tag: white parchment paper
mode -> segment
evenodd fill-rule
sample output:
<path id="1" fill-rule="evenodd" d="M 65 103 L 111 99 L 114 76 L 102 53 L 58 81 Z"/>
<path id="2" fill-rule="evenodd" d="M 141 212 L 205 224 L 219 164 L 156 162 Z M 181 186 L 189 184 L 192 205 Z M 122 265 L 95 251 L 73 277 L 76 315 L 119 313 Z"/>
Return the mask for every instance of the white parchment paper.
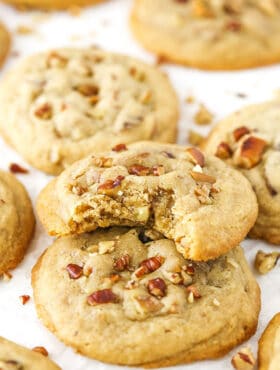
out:
<path id="1" fill-rule="evenodd" d="M 79 17 L 74 17 L 67 13 L 18 12 L 4 4 L 0 5 L 0 19 L 6 23 L 14 37 L 11 56 L 0 74 L 0 84 L 3 73 L 18 62 L 20 58 L 37 51 L 63 46 L 85 46 L 96 44 L 108 50 L 129 54 L 153 63 L 155 58 L 143 50 L 133 39 L 128 26 L 128 18 L 132 1 L 128 0 L 113 0 L 84 10 Z M 206 134 L 210 127 L 199 127 L 193 123 L 192 119 L 201 101 L 214 113 L 216 121 L 233 111 L 248 104 L 274 98 L 276 90 L 280 88 L 280 65 L 266 68 L 230 73 L 210 73 L 182 67 L 165 65 L 161 67 L 168 73 L 178 93 L 181 103 L 180 132 L 178 142 L 187 144 L 187 132 L 191 128 Z M 19 295 L 26 294 L 32 295 L 30 280 L 30 272 L 38 257 L 51 242 L 51 238 L 47 236 L 41 225 L 37 222 L 36 233 L 23 263 L 12 272 L 13 278 L 8 282 L 0 281 L 0 335 L 29 347 L 41 345 L 47 347 L 51 358 L 59 364 L 63 370 L 90 370 L 94 369 L 111 370 L 121 368 L 90 360 L 77 354 L 70 348 L 63 345 L 43 326 L 37 318 L 32 298 L 24 307 L 20 302 Z M 266 276 L 257 276 L 262 292 L 262 309 L 257 334 L 247 342 L 256 354 L 258 338 L 273 314 L 280 310 L 280 298 L 279 267 L 276 268 Z M 0 139 L 0 168 L 7 170 L 10 163 L 15 162 L 29 169 L 29 174 L 17 176 L 25 185 L 33 201 L 44 186 L 51 178 L 32 168 L 14 151 Z M 190 365 L 178 366 L 175 368 L 192 370 L 205 369 L 214 370 L 231 369 L 230 360 L 236 349 L 227 356 L 217 361 L 200 362 Z M 249 263 L 252 267 L 255 254 L 259 248 L 267 251 L 276 250 L 277 248 L 258 241 L 251 240 L 243 243 Z M 29 35 L 21 35 L 15 32 L 19 26 L 27 26 L 34 31 Z M 189 95 L 193 95 L 196 100 L 194 104 L 187 104 L 183 101 Z M 246 94 L 245 98 L 238 97 L 238 93 Z"/>

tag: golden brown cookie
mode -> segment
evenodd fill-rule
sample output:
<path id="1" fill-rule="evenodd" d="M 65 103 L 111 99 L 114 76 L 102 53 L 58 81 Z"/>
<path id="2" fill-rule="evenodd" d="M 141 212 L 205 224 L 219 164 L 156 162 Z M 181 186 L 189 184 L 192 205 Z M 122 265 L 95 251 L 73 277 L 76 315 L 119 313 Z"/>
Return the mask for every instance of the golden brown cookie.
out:
<path id="1" fill-rule="evenodd" d="M 109 53 L 98 49 L 86 48 L 84 49 L 62 49 L 36 54 L 20 62 L 3 80 L 0 87 L 0 130 L 5 139 L 28 161 L 35 167 L 51 174 L 58 174 L 70 164 L 94 151 L 104 151 L 119 143 L 127 143 L 143 140 L 153 140 L 163 142 L 176 142 L 178 111 L 177 97 L 166 75 L 158 69 L 135 59 L 122 55 Z"/>
<path id="2" fill-rule="evenodd" d="M 5 60 L 7 55 L 10 48 L 10 37 L 9 33 L 6 28 L 1 22 L 0 25 L 0 67 L 4 61 Z"/>
<path id="3" fill-rule="evenodd" d="M 135 36 L 144 46 L 164 59 L 194 67 L 212 70 L 228 70 L 254 67 L 274 63 L 280 61 L 280 0 L 265 1 L 261 0 L 165 0 L 135 0 L 131 18 L 131 27 Z"/>
<path id="4" fill-rule="evenodd" d="M 147 367 L 167 366 L 223 356 L 231 349 L 250 337 L 256 330 L 260 306 L 260 293 L 258 285 L 244 257 L 242 249 L 238 247 L 216 260 L 196 263 L 185 259 L 177 251 L 174 243 L 151 230 L 112 228 L 78 236 L 59 238 L 42 256 L 33 269 L 32 274 L 32 282 L 37 313 L 45 325 L 61 340 L 82 354 L 101 361 L 124 365 L 137 365 Z"/>
<path id="5" fill-rule="evenodd" d="M 117 226 L 134 226 L 147 225 L 154 228 L 168 238 L 174 240 L 179 251 L 187 258 L 198 260 L 206 260 L 218 257 L 241 242 L 255 222 L 257 215 L 257 207 L 255 195 L 248 180 L 240 173 L 213 156 L 204 156 L 198 149 L 152 142 L 138 142 L 127 147 L 121 144 L 109 151 L 101 154 L 94 154 L 72 165 L 46 187 L 39 196 L 37 206 L 39 217 L 50 234 L 58 236 L 88 232 L 100 227 Z"/>
<path id="6" fill-rule="evenodd" d="M 267 327 L 261 337 L 259 341 L 258 360 L 259 365 L 258 370 L 280 370 L 280 315 L 278 312 L 269 323 Z"/>
<path id="7" fill-rule="evenodd" d="M 214 154 L 241 171 L 247 177 L 251 183 L 253 188 L 256 193 L 259 205 L 259 215 L 255 225 L 250 234 L 251 237 L 264 239 L 271 243 L 280 244 L 280 124 L 280 106 L 279 101 L 275 101 L 247 107 L 233 114 L 226 118 L 219 124 L 215 127 L 203 146 L 206 151 L 210 154 Z"/>
<path id="8" fill-rule="evenodd" d="M 0 171 L 0 275 L 8 270 L 16 267 L 23 258 L 26 250 L 32 237 L 35 223 L 31 202 L 27 193 L 23 186 L 12 174 Z"/>
<path id="9" fill-rule="evenodd" d="M 54 10 L 57 9 L 69 9 L 73 6 L 86 6 L 94 4 L 99 3 L 106 0 L 54 0 L 56 1 L 50 0 L 4 0 L 5 2 L 13 5 L 21 9 L 30 8 L 37 8 Z"/>

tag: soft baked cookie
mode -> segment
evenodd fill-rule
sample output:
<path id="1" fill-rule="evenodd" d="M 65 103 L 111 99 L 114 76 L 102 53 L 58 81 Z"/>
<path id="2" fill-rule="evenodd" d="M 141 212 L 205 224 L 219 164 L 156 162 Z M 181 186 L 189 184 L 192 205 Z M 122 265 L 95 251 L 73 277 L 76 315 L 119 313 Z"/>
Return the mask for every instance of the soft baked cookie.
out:
<path id="1" fill-rule="evenodd" d="M 47 327 L 66 344 L 74 347 L 78 352 L 101 361 L 125 365 L 138 365 L 151 367 L 166 366 L 222 356 L 236 345 L 250 337 L 255 331 L 257 325 L 260 306 L 260 295 L 259 288 L 248 266 L 240 247 L 235 248 L 226 255 L 214 261 L 195 263 L 182 257 L 176 250 L 174 243 L 151 230 L 143 230 L 115 228 L 107 230 L 99 230 L 91 234 L 60 238 L 42 256 L 33 269 L 32 282 L 37 313 Z"/>
<path id="2" fill-rule="evenodd" d="M 241 242 L 253 225 L 257 216 L 257 206 L 255 196 L 248 181 L 240 173 L 213 156 L 205 157 L 198 149 L 151 142 L 138 142 L 127 147 L 121 143 L 109 152 L 90 156 L 77 162 L 48 184 L 39 196 L 37 203 L 39 217 L 50 234 L 58 236 L 92 231 L 99 227 L 118 226 L 132 226 L 147 225 L 154 228 L 168 238 L 175 240 L 179 251 L 187 258 L 202 260 L 218 257 Z"/>
<path id="3" fill-rule="evenodd" d="M 0 130 L 5 139 L 35 167 L 52 174 L 58 174 L 68 165 L 94 151 L 101 151 L 109 149 L 119 142 L 131 142 L 148 139 L 165 142 L 174 142 L 176 138 L 178 111 L 176 95 L 166 76 L 158 69 L 126 56 L 108 53 L 94 48 L 84 49 L 63 49 L 34 55 L 24 60 L 3 79 L 0 88 Z"/>
<path id="4" fill-rule="evenodd" d="M 168 60 L 195 67 L 213 70 L 238 69 L 259 66 L 274 63 L 280 61 L 280 0 L 265 1 L 261 0 L 165 0 L 135 0 L 131 18 L 131 27 L 136 38 L 149 50 Z"/>
<path id="5" fill-rule="evenodd" d="M 86 6 L 102 2 L 103 0 L 54 0 L 56 1 L 50 0 L 4 0 L 4 2 L 11 4 L 20 8 L 33 8 L 52 9 L 50 10 L 57 9 L 67 9 L 72 7 L 70 6 Z"/>
<path id="6" fill-rule="evenodd" d="M 59 370 L 60 368 L 55 364 L 47 357 L 37 352 L 28 349 L 12 342 L 0 336 L 0 369 L 3 370 Z"/>
<path id="7" fill-rule="evenodd" d="M 15 268 L 23 258 L 33 233 L 35 222 L 31 202 L 27 193 L 23 186 L 12 174 L 0 171 L 0 275 L 9 269 Z"/>
<path id="8" fill-rule="evenodd" d="M 261 337 L 259 341 L 258 358 L 258 370 L 280 370 L 280 313 L 277 313 L 269 323 L 267 327 Z"/>
<path id="9" fill-rule="evenodd" d="M 5 59 L 7 55 L 10 48 L 10 36 L 5 26 L 1 23 L 0 24 L 0 66 L 1 66 Z"/>
<path id="10" fill-rule="evenodd" d="M 258 105 L 247 107 L 231 115 L 215 127 L 204 145 L 205 150 L 211 154 L 215 154 L 241 171 L 250 181 L 256 193 L 259 205 L 259 215 L 255 225 L 250 234 L 254 238 L 261 238 L 276 244 L 280 244 L 280 107 L 279 100 Z"/>

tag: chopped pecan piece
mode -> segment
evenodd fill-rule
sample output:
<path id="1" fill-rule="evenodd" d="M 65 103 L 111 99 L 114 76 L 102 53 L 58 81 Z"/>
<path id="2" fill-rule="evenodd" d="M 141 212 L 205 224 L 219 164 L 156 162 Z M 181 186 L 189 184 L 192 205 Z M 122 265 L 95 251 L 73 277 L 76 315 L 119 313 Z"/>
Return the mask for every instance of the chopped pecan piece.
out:
<path id="1" fill-rule="evenodd" d="M 52 116 L 53 112 L 52 107 L 49 103 L 44 103 L 35 110 L 34 114 L 39 118 L 45 120 L 49 120 Z"/>
<path id="2" fill-rule="evenodd" d="M 246 127 L 244 126 L 243 126 L 236 128 L 233 132 L 233 136 L 235 141 L 237 142 L 245 135 L 246 135 L 250 134 L 250 130 Z"/>
<path id="3" fill-rule="evenodd" d="M 75 91 L 76 90 L 82 95 L 86 97 L 89 97 L 98 95 L 99 91 L 99 88 L 97 86 L 90 84 L 83 84 L 75 87 Z"/>
<path id="4" fill-rule="evenodd" d="M 236 152 L 234 160 L 235 164 L 242 168 L 250 169 L 257 165 L 261 160 L 262 159 L 262 155 L 264 151 L 267 144 L 268 143 L 264 140 L 260 138 L 252 136 L 251 136 L 242 142 L 242 143 L 239 151 Z"/>
<path id="5" fill-rule="evenodd" d="M 197 164 L 202 167 L 205 165 L 205 159 L 203 153 L 198 149 L 194 147 L 190 147 L 192 148 L 189 148 L 185 151 L 187 152 L 192 163 Z"/>
<path id="6" fill-rule="evenodd" d="M 140 263 L 140 267 L 135 271 L 135 275 L 136 277 L 140 277 L 144 275 L 152 272 L 157 270 L 157 269 L 161 267 L 161 266 L 165 260 L 165 258 L 159 255 L 158 256 L 152 257 L 143 261 Z"/>
<path id="7" fill-rule="evenodd" d="M 119 144 L 118 144 L 112 148 L 112 151 L 119 152 L 126 151 L 127 149 L 127 148 L 126 144 L 121 143 Z"/>
<path id="8" fill-rule="evenodd" d="M 280 257 L 280 253 L 278 252 L 266 253 L 260 250 L 259 250 L 256 255 L 254 264 L 257 271 L 261 274 L 265 274 L 272 270 L 276 265 Z"/>
<path id="9" fill-rule="evenodd" d="M 103 194 L 108 195 L 115 193 L 115 190 L 121 186 L 121 184 L 125 177 L 123 176 L 117 176 L 114 180 L 108 179 L 110 180 L 106 180 L 103 184 L 99 185 L 97 191 L 99 194 Z"/>
<path id="10" fill-rule="evenodd" d="M 83 267 L 80 266 L 76 264 L 68 264 L 66 268 L 66 269 L 68 273 L 70 278 L 72 279 L 76 279 L 80 278 L 83 274 Z"/>
<path id="11" fill-rule="evenodd" d="M 79 196 L 83 195 L 86 191 L 87 193 L 87 188 L 84 187 L 80 185 L 75 185 L 71 187 L 71 191 L 75 194 Z"/>
<path id="12" fill-rule="evenodd" d="M 9 167 L 10 172 L 14 173 L 18 173 L 25 174 L 29 173 L 29 171 L 21 166 L 15 163 L 11 163 Z"/>
<path id="13" fill-rule="evenodd" d="M 216 180 L 213 176 L 209 175 L 199 172 L 194 171 L 190 171 L 190 174 L 193 179 L 198 182 L 206 182 L 212 184 L 216 182 Z"/>
<path id="14" fill-rule="evenodd" d="M 256 361 L 255 360 L 250 348 L 244 348 L 235 355 L 233 357 L 231 361 L 233 367 L 237 370 L 252 370 L 254 367 Z"/>
<path id="15" fill-rule="evenodd" d="M 222 159 L 227 159 L 231 157 L 232 155 L 232 151 L 229 145 L 225 142 L 221 142 L 218 146 L 216 151 L 215 156 Z"/>
<path id="16" fill-rule="evenodd" d="M 153 297 L 149 296 L 140 296 L 136 298 L 137 301 L 145 312 L 150 313 L 159 311 L 163 306 L 161 302 Z"/>
<path id="17" fill-rule="evenodd" d="M 156 278 L 148 281 L 148 290 L 150 294 L 155 296 L 158 297 L 164 297 L 166 294 L 166 288 L 167 290 L 166 284 L 164 280 L 160 278 Z"/>
<path id="18" fill-rule="evenodd" d="M 32 351 L 39 353 L 46 357 L 48 356 L 48 352 L 44 347 L 40 346 L 37 346 L 33 348 Z"/>
<path id="19" fill-rule="evenodd" d="M 23 305 L 24 305 L 30 300 L 30 296 L 28 295 L 22 295 L 19 297 L 22 304 Z"/>
<path id="20" fill-rule="evenodd" d="M 151 168 L 138 164 L 137 164 L 130 166 L 128 169 L 129 174 L 139 176 L 147 176 L 151 174 Z"/>
<path id="21" fill-rule="evenodd" d="M 104 168 L 108 168 L 112 167 L 113 161 L 113 159 L 109 157 L 98 157 L 96 158 L 92 158 L 92 160 L 93 164 L 97 167 Z"/>
<path id="22" fill-rule="evenodd" d="M 189 285 L 191 286 L 186 287 L 187 292 L 192 293 L 194 297 L 194 298 L 198 299 L 201 298 L 201 294 L 199 293 L 197 289 L 194 285 Z"/>
<path id="23" fill-rule="evenodd" d="M 113 266 L 115 271 L 120 271 L 120 272 L 125 270 L 128 269 L 128 268 L 130 264 L 130 256 L 127 254 L 126 254 L 122 256 L 115 261 Z"/>
<path id="24" fill-rule="evenodd" d="M 121 276 L 117 274 L 111 274 L 109 278 L 112 283 L 114 283 L 118 282 L 121 278 Z"/>
<path id="25" fill-rule="evenodd" d="M 24 366 L 19 362 L 14 360 L 4 360 L 4 361 L 0 359 L 0 370 L 24 370 Z M 9 366 L 6 366 L 7 365 Z"/>
<path id="26" fill-rule="evenodd" d="M 165 173 L 165 169 L 163 165 L 159 165 L 157 166 L 153 166 L 151 170 L 152 174 L 155 176 L 160 176 L 164 174 Z"/>
<path id="27" fill-rule="evenodd" d="M 100 290 L 95 292 L 88 296 L 87 301 L 88 304 L 92 306 L 99 305 L 99 304 L 116 303 L 118 299 L 117 300 L 117 296 L 113 293 L 111 289 L 103 289 L 105 290 Z"/>

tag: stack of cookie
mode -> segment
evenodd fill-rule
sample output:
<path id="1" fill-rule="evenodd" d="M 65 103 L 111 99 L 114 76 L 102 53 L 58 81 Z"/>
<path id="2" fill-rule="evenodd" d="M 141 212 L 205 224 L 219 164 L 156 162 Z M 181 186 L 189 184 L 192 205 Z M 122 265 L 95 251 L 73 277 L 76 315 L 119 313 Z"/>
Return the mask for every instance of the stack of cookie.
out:
<path id="1" fill-rule="evenodd" d="M 106 362 L 129 365 L 162 366 L 221 356 L 254 333 L 257 325 L 260 306 L 259 288 L 247 264 L 239 244 L 256 221 L 257 205 L 255 195 L 245 177 L 213 156 L 205 156 L 197 149 L 150 142 L 140 142 L 129 146 L 121 143 L 103 154 L 93 154 L 73 164 L 47 186 L 38 197 L 37 208 L 39 216 L 49 234 L 60 237 L 43 255 L 33 269 L 32 280 L 37 311 L 44 324 L 63 341 L 85 355 Z"/>

